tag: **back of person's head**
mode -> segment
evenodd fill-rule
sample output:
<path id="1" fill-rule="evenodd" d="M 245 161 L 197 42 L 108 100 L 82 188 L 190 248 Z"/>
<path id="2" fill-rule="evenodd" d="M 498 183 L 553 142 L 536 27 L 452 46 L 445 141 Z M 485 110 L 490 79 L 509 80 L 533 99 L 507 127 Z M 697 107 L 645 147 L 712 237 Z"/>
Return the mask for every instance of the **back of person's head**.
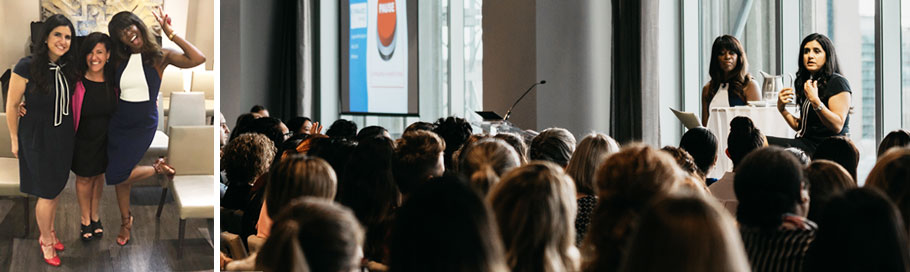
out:
<path id="1" fill-rule="evenodd" d="M 338 180 L 344 180 L 347 174 L 344 170 L 345 165 L 349 159 L 351 154 L 356 147 L 356 143 L 342 138 L 333 138 L 313 137 L 309 145 L 309 148 L 306 153 L 309 156 L 315 156 L 323 159 L 330 164 L 335 173 Z"/>
<path id="2" fill-rule="evenodd" d="M 480 193 L 485 196 L 494 185 L 499 181 L 501 176 L 506 172 L 520 165 L 519 157 L 515 151 L 508 144 L 501 140 L 495 139 L 485 139 L 466 146 L 459 156 L 459 171 L 464 177 L 468 178 L 471 186 Z"/>
<path id="3" fill-rule="evenodd" d="M 542 131 L 533 139 L 529 147 L 529 160 L 540 160 L 553 162 L 562 167 L 566 167 L 575 150 L 576 144 L 576 140 L 573 134 L 567 130 L 562 128 L 549 128 Z"/>
<path id="4" fill-rule="evenodd" d="M 446 169 L 452 168 L 455 163 L 452 157 L 455 152 L 461 148 L 473 132 L 473 129 L 468 121 L 462 118 L 452 116 L 438 119 L 434 124 L 437 127 L 432 131 L 445 141 L 444 162 Z"/>
<path id="5" fill-rule="evenodd" d="M 344 119 L 339 119 L 334 122 L 331 125 L 328 129 L 325 134 L 331 138 L 343 138 L 352 142 L 355 138 L 358 130 L 357 124 L 351 121 Z"/>
<path id="6" fill-rule="evenodd" d="M 910 131 L 903 129 L 898 129 L 891 132 L 884 137 L 879 145 L 879 148 L 877 152 L 877 156 L 880 157 L 887 151 L 891 148 L 896 147 L 906 147 L 910 146 Z"/>
<path id="7" fill-rule="evenodd" d="M 892 148 L 883 155 L 877 162 L 869 174 L 866 180 L 866 185 L 870 187 L 879 189 L 887 195 L 893 201 L 900 211 L 904 222 L 910 222 L 910 148 Z"/>
<path id="8" fill-rule="evenodd" d="M 427 131 L 414 131 L 403 134 L 401 138 L 397 140 L 393 164 L 393 171 L 395 179 L 400 190 L 403 195 L 407 195 L 410 191 L 424 183 L 429 177 L 441 175 L 444 170 L 440 160 L 446 145 L 435 133 Z"/>
<path id="9" fill-rule="evenodd" d="M 368 126 L 363 128 L 357 133 L 356 138 L 357 141 L 367 140 L 367 139 L 379 136 L 384 137 L 391 139 L 391 137 L 387 129 L 381 126 Z"/>
<path id="10" fill-rule="evenodd" d="M 473 134 L 469 136 L 460 149 L 456 150 L 452 155 L 451 159 L 453 160 L 451 165 L 448 165 L 448 169 L 447 167 L 445 171 L 460 172 L 458 168 L 460 163 L 460 157 L 461 153 L 465 151 L 469 146 L 483 139 L 492 138 L 489 134 L 481 133 L 477 134 Z"/>
<path id="11" fill-rule="evenodd" d="M 688 130 L 682 137 L 679 144 L 679 147 L 685 150 L 692 156 L 703 176 L 707 174 L 715 163 L 717 158 L 718 141 L 716 136 L 709 129 L 702 127 L 697 127 Z"/>
<path id="12" fill-rule="evenodd" d="M 880 191 L 870 188 L 855 188 L 833 197 L 829 202 L 819 223 L 820 227 L 808 251 L 805 267 L 807 271 L 910 271 L 907 234 L 897 208 Z"/>
<path id="13" fill-rule="evenodd" d="M 758 149 L 749 153 L 737 168 L 734 178 L 734 191 L 739 203 L 737 207 L 737 218 L 740 223 L 748 226 L 769 229 L 777 228 L 781 224 L 784 213 L 797 213 L 797 205 L 809 205 L 808 191 L 804 196 L 803 192 L 806 187 L 803 169 L 796 158 L 781 148 L 772 146 Z M 805 214 L 796 214 L 800 216 L 805 216 Z"/>
<path id="14" fill-rule="evenodd" d="M 492 188 L 488 200 L 496 217 L 506 251 L 507 263 L 513 271 L 575 271 L 579 260 L 572 255 L 578 253 L 575 244 L 574 222 L 577 206 L 573 182 L 558 165 L 543 161 L 536 161 L 508 172 L 497 185 Z"/>
<path id="15" fill-rule="evenodd" d="M 520 165 L 524 165 L 528 162 L 527 151 L 527 146 L 522 138 L 517 135 L 513 133 L 498 133 L 492 137 L 503 140 L 507 143 L 512 146 L 519 156 L 520 161 Z"/>
<path id="16" fill-rule="evenodd" d="M 263 110 L 267 110 L 266 109 L 264 106 L 260 105 L 255 105 L 251 107 L 250 112 L 251 113 L 258 113 Z"/>
<path id="17" fill-rule="evenodd" d="M 748 271 L 750 267 L 744 249 L 742 241 L 734 221 L 727 211 L 722 209 L 700 197 L 688 196 L 684 197 L 672 197 L 661 200 L 643 214 L 637 230 L 631 237 L 627 255 L 620 271 Z"/>
<path id="18" fill-rule="evenodd" d="M 596 190 L 594 182 L 594 175 L 597 168 L 608 155 L 619 151 L 619 146 L 614 139 L 604 134 L 598 133 L 592 133 L 583 138 L 570 159 L 566 168 L 567 173 L 575 182 L 577 192 L 581 194 L 592 195 L 596 195 Z"/>
<path id="19" fill-rule="evenodd" d="M 285 141 L 284 132 L 282 128 L 283 124 L 279 119 L 271 117 L 254 118 L 247 122 L 246 125 L 235 128 L 234 133 L 238 135 L 251 132 L 262 134 L 271 140 L 274 146 L 277 148 Z"/>
<path id="20" fill-rule="evenodd" d="M 853 179 L 857 180 L 857 169 L 860 156 L 858 149 L 848 137 L 844 136 L 834 136 L 826 139 L 817 146 L 816 150 L 812 156 L 812 160 L 826 159 L 838 163 L 848 171 Z"/>
<path id="21" fill-rule="evenodd" d="M 245 128 L 249 126 L 253 119 L 257 119 L 257 117 L 250 113 L 245 113 L 238 116 L 235 122 L 234 130 L 231 132 L 230 139 L 234 139 L 241 134 L 249 132 L 249 128 Z M 246 131 L 242 133 L 238 133 L 238 131 Z"/>
<path id="22" fill-rule="evenodd" d="M 837 163 L 826 160 L 814 160 L 806 169 L 805 174 L 809 182 L 810 202 L 809 213 L 807 217 L 814 222 L 818 222 L 826 205 L 830 198 L 847 190 L 856 187 L 856 185 L 849 173 Z"/>
<path id="23" fill-rule="evenodd" d="M 335 199 L 337 183 L 335 172 L 327 162 L 320 158 L 301 155 L 294 155 L 276 162 L 269 172 L 269 180 L 266 185 L 266 199 L 268 215 L 273 218 L 294 199 L 303 196 L 308 196 L 330 200 Z"/>
<path id="24" fill-rule="evenodd" d="M 260 250 L 256 262 L 256 270 L 267 271 L 351 271 L 360 267 L 360 247 L 363 241 L 363 230 L 351 211 L 347 208 L 327 200 L 308 197 L 302 197 L 291 202 L 288 206 L 283 208 L 275 219 L 271 234 Z"/>
<path id="25" fill-rule="evenodd" d="M 795 157 L 796 157 L 800 164 L 804 166 L 808 166 L 810 163 L 810 159 L 806 153 L 803 150 L 796 147 L 788 147 L 784 149 L 784 150 L 790 153 Z"/>
<path id="26" fill-rule="evenodd" d="M 223 153 L 220 159 L 220 164 L 221 170 L 225 171 L 226 178 L 232 183 L 249 183 L 267 171 L 276 155 L 276 149 L 268 138 L 259 133 L 245 133 L 228 142 L 222 150 Z"/>
<path id="27" fill-rule="evenodd" d="M 352 209 L 360 222 L 367 230 L 364 251 L 365 258 L 381 262 L 387 255 L 385 249 L 389 221 L 393 212 L 399 205 L 400 194 L 392 173 L 392 161 L 394 150 L 392 140 L 380 136 L 360 141 L 354 150 L 344 169 L 346 173 L 344 180 L 339 180 L 338 197 L 338 202 Z"/>
<path id="28" fill-rule="evenodd" d="M 599 199 L 586 234 L 582 252 L 585 261 L 583 268 L 587 271 L 615 271 L 622 259 L 629 233 L 642 212 L 650 203 L 671 193 L 682 181 L 686 176 L 671 157 L 665 153 L 644 144 L 631 144 L 624 147 L 618 152 L 608 156 L 595 172 L 595 182 Z"/>
<path id="29" fill-rule="evenodd" d="M 434 271 L 506 271 L 503 248 L 493 215 L 486 203 L 477 194 L 455 175 L 432 178 L 426 185 L 416 189 L 411 196 L 396 213 L 389 241 L 389 271 L 424 271 L 430 269 Z"/>
<path id="30" fill-rule="evenodd" d="M 727 151 L 734 166 L 734 171 L 738 171 L 736 168 L 739 164 L 749 153 L 766 145 L 766 141 L 765 137 L 759 129 L 755 127 L 751 119 L 744 116 L 738 116 L 733 119 L 730 124 L 730 133 L 727 140 L 728 143 L 728 147 Z"/>
<path id="31" fill-rule="evenodd" d="M 305 132 L 301 130 L 303 129 L 306 122 L 310 122 L 313 123 L 311 119 L 307 117 L 303 117 L 297 116 L 299 117 L 294 117 L 287 121 L 286 123 L 289 129 L 289 131 L 296 135 L 299 134 L 305 134 Z"/>
<path id="32" fill-rule="evenodd" d="M 693 157 L 684 149 L 668 145 L 661 148 L 661 151 L 665 152 L 673 157 L 680 169 L 688 174 L 701 179 L 705 177 L 701 172 L 698 167 L 695 163 Z"/>
<path id="33" fill-rule="evenodd" d="M 433 123 L 419 121 L 411 124 L 407 126 L 403 132 L 403 133 L 412 132 L 410 131 L 420 130 L 433 131 L 436 129 L 436 125 Z"/>

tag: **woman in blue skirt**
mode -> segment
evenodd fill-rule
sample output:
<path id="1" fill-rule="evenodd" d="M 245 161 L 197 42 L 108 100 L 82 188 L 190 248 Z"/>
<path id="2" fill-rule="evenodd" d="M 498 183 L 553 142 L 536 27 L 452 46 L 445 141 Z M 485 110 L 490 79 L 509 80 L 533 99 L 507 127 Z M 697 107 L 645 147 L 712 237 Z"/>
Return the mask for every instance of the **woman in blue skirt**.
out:
<path id="1" fill-rule="evenodd" d="M 152 34 L 140 18 L 131 12 L 121 12 L 113 16 L 109 24 L 109 32 L 113 40 L 113 54 L 116 71 L 114 79 L 120 91 L 116 109 L 111 119 L 108 134 L 108 151 L 109 162 L 105 173 L 107 185 L 115 185 L 122 221 L 120 232 L 117 238 L 117 244 L 124 245 L 129 241 L 133 219 L 129 210 L 131 182 L 159 174 L 173 175 L 175 170 L 159 159 L 154 166 L 141 166 L 137 165 L 149 147 L 154 137 L 158 122 L 157 99 L 164 69 L 171 65 L 181 68 L 195 67 L 205 62 L 205 57 L 200 50 L 176 34 L 169 23 L 170 18 L 159 9 L 157 13 L 153 12 L 165 36 L 179 46 L 184 52 L 161 48 L 155 41 Z"/>
<path id="2" fill-rule="evenodd" d="M 55 212 L 59 195 L 65 186 L 68 179 L 72 161 L 74 129 L 70 100 L 72 83 L 75 82 L 75 62 L 70 49 L 75 31 L 71 21 L 62 15 L 52 15 L 44 21 L 42 35 L 42 43 L 33 45 L 35 49 L 32 55 L 21 59 L 14 68 L 10 81 L 6 109 L 6 113 L 15 113 L 23 98 L 29 102 L 30 114 L 21 118 L 16 114 L 6 114 L 11 138 L 11 151 L 19 159 L 20 191 L 37 197 L 35 215 L 40 233 L 39 242 L 45 262 L 53 266 L 60 266 L 60 259 L 55 252 L 64 250 L 64 246 L 57 238 L 54 230 Z"/>

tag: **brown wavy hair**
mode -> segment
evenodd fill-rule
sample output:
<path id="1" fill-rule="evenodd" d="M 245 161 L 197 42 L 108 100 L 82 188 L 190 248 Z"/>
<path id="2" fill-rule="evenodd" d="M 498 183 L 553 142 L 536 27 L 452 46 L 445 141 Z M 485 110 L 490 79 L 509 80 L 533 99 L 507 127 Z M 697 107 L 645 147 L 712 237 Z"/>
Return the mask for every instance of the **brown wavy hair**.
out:
<path id="1" fill-rule="evenodd" d="M 459 155 L 459 162 L 458 169 L 469 181 L 470 185 L 484 196 L 489 192 L 490 188 L 500 181 L 500 177 L 506 172 L 516 167 L 520 166 L 520 160 L 518 154 L 504 141 L 497 139 L 483 139 L 468 145 Z"/>
<path id="2" fill-rule="evenodd" d="M 899 209 L 904 223 L 910 221 L 910 148 L 892 148 L 881 157 L 869 174 L 866 180 L 866 185 L 880 190 L 886 194 L 896 205 Z M 910 227 L 907 228 L 910 232 Z M 910 226 L 910 223 L 906 225 Z"/>
<path id="3" fill-rule="evenodd" d="M 275 157 L 276 149 L 270 140 L 262 134 L 254 133 L 245 133 L 228 142 L 223 149 L 223 154 L 220 160 L 220 169 L 225 171 L 226 177 L 231 183 L 242 182 L 249 183 L 267 171 L 272 162 Z"/>
<path id="4" fill-rule="evenodd" d="M 630 232 L 635 229 L 635 223 L 640 215 L 651 202 L 660 199 L 674 190 L 686 176 L 670 155 L 652 147 L 642 144 L 632 144 L 609 156 L 598 168 L 595 177 L 599 200 L 591 218 L 591 224 L 581 248 L 584 258 L 583 271 L 614 271 L 618 269 L 627 248 L 626 245 Z"/>

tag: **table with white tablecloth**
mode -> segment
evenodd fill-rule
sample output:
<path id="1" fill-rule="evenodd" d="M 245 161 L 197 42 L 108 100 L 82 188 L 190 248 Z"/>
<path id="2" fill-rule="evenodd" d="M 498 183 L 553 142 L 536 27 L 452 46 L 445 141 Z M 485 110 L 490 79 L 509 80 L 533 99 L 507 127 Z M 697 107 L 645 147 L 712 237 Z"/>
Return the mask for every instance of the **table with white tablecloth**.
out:
<path id="1" fill-rule="evenodd" d="M 727 140 L 730 130 L 730 124 L 731 120 L 738 116 L 744 116 L 749 117 L 757 128 L 761 130 L 764 135 L 769 136 L 784 137 L 791 138 L 795 137 L 796 132 L 791 129 L 779 112 L 776 107 L 763 107 L 740 106 L 736 107 L 719 107 L 711 109 L 708 121 L 707 128 L 714 133 L 718 141 L 718 154 L 717 162 L 714 168 L 706 175 L 711 178 L 721 178 L 725 172 L 733 171 L 733 163 L 725 153 L 727 146 Z"/>

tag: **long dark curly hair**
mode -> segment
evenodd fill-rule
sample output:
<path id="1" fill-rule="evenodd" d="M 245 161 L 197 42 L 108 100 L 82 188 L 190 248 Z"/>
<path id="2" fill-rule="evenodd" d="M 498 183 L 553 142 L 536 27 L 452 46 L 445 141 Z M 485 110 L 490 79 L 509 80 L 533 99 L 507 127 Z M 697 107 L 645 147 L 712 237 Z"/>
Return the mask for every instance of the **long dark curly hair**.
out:
<path id="1" fill-rule="evenodd" d="M 42 94 L 46 94 L 50 93 L 52 87 L 48 79 L 52 76 L 49 67 L 50 59 L 48 46 L 46 43 L 49 36 L 54 29 L 61 26 L 65 26 L 69 28 L 71 32 L 70 40 L 76 33 L 72 22 L 63 15 L 57 14 L 49 17 L 45 20 L 42 26 L 41 37 L 45 44 L 43 45 L 34 46 L 34 52 L 32 52 L 32 63 L 29 71 L 33 84 L 32 90 L 37 90 Z M 76 68 L 73 59 L 74 54 L 72 49 L 77 46 L 71 42 L 70 49 L 56 61 L 56 64 L 63 67 L 63 72 L 71 88 L 75 80 L 76 74 Z"/>

